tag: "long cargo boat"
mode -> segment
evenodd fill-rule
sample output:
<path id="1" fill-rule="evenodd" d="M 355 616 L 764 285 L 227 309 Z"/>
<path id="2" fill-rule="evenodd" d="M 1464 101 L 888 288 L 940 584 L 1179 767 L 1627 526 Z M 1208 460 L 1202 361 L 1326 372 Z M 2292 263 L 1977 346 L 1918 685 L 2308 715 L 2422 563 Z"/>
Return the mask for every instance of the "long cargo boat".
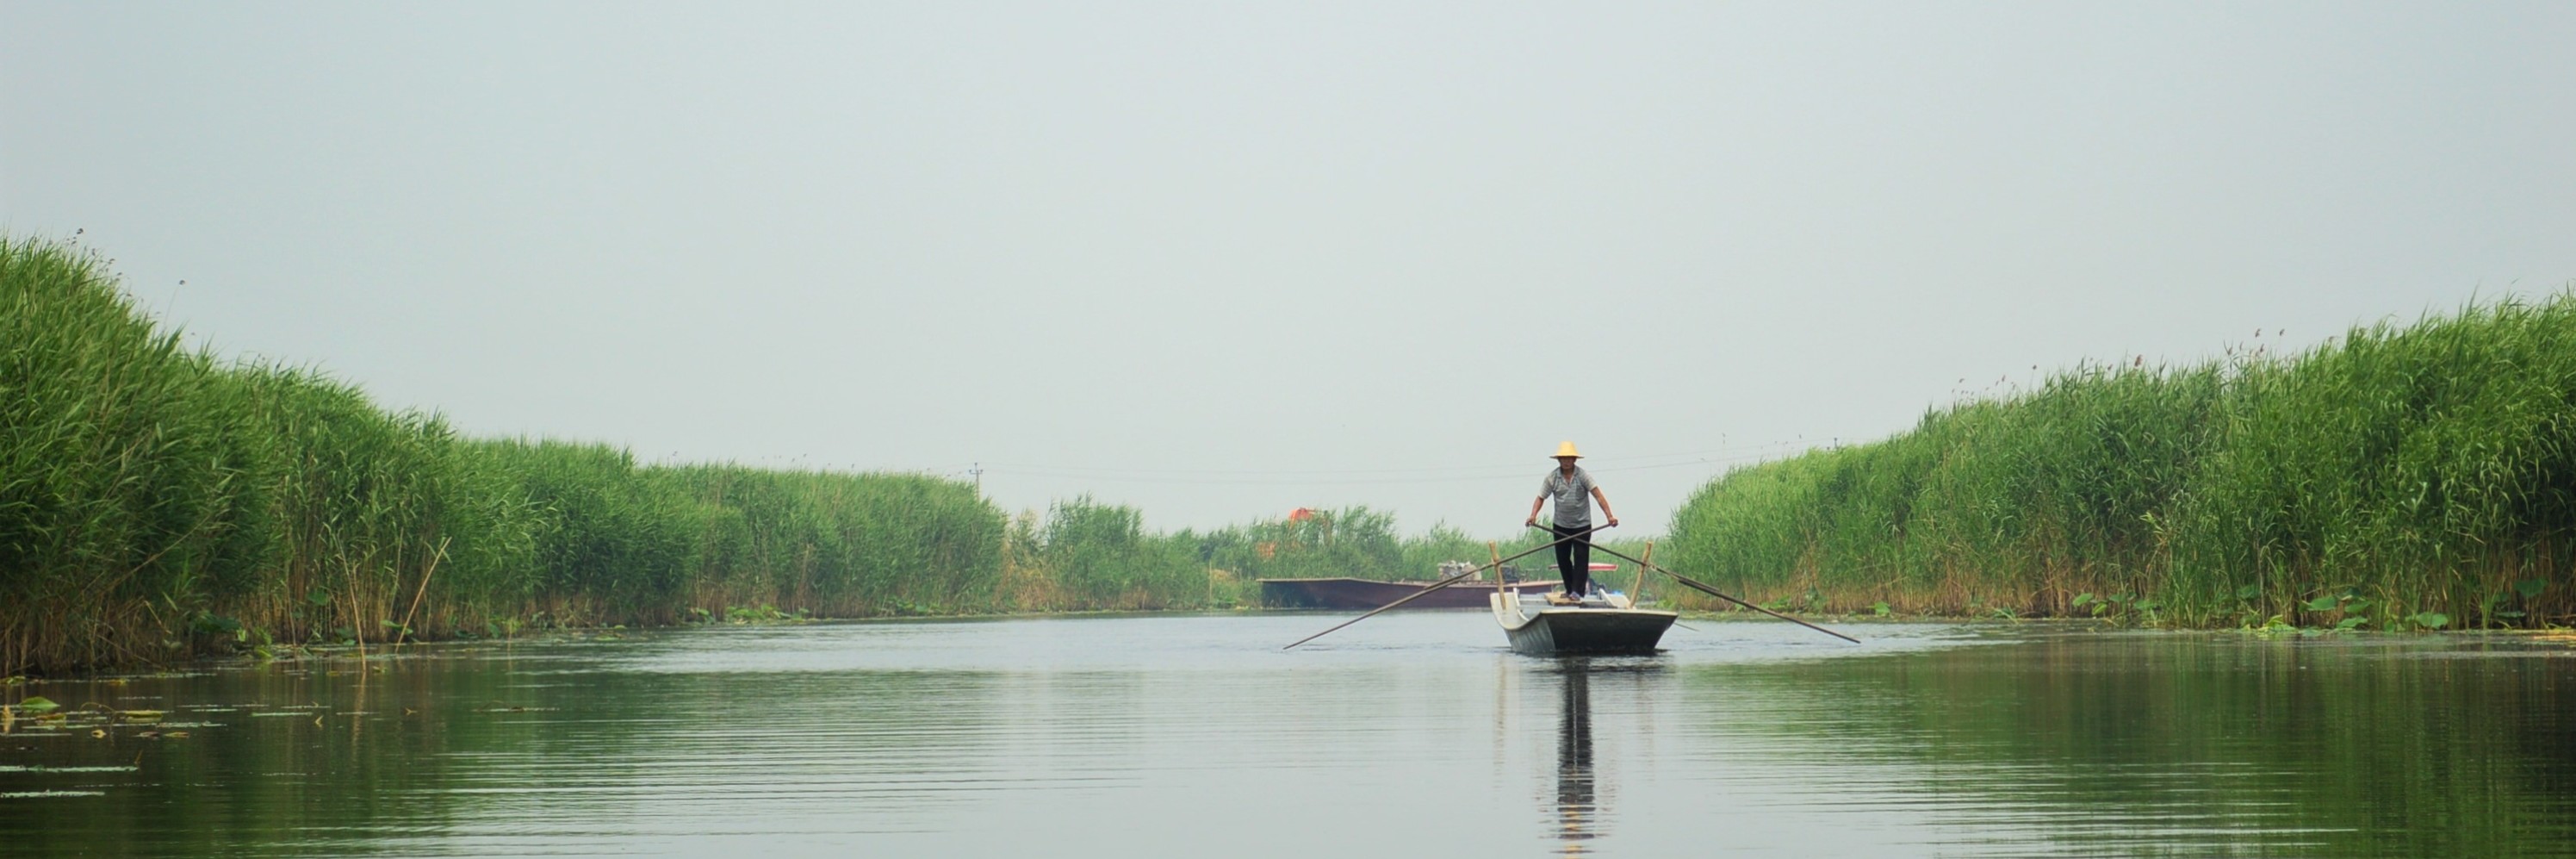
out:
<path id="1" fill-rule="evenodd" d="M 1277 608 L 1375 609 L 1421 592 L 1435 582 L 1400 582 L 1341 577 L 1319 578 L 1267 578 L 1255 580 L 1261 585 L 1263 606 Z M 1486 607 L 1497 589 L 1493 580 L 1460 581 L 1405 604 L 1401 609 L 1453 609 Z M 1561 586 L 1561 580 L 1514 581 L 1517 569 L 1507 564 L 1498 572 L 1506 587 L 1533 594 L 1546 593 Z M 1435 581 L 1478 568 L 1473 564 L 1462 561 L 1441 562 Z M 1595 577 L 1617 570 L 1617 564 L 1590 563 L 1589 568 Z"/>
<path id="2" fill-rule="evenodd" d="M 1393 582 L 1344 577 L 1260 579 L 1263 606 L 1278 608 L 1373 609 L 1419 593 L 1432 582 Z M 1486 606 L 1497 588 L 1492 581 L 1464 581 L 1443 588 L 1404 605 L 1398 610 L 1480 608 Z M 1559 587 L 1559 580 L 1511 582 L 1506 587 L 1538 593 Z"/>

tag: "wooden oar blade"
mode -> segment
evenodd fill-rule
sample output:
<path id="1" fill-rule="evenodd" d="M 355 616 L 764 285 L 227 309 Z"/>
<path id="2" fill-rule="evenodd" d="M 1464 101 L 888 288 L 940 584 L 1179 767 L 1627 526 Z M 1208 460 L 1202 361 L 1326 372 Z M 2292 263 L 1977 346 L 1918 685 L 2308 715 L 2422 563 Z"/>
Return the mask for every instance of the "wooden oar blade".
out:
<path id="1" fill-rule="evenodd" d="M 1743 607 L 1806 627 L 1856 644 L 1861 643 L 1859 639 L 1725 594 L 1707 585 L 1660 568 L 1659 571 L 1682 584 Z"/>
<path id="2" fill-rule="evenodd" d="M 1859 639 L 1728 595 L 1708 585 L 1618 551 L 1595 543 L 1593 548 L 1603 552 L 1638 564 L 1643 568 L 1660 573 L 1688 587 L 1698 590 L 1725 601 L 1740 606 L 1857 644 L 1861 643 Z"/>

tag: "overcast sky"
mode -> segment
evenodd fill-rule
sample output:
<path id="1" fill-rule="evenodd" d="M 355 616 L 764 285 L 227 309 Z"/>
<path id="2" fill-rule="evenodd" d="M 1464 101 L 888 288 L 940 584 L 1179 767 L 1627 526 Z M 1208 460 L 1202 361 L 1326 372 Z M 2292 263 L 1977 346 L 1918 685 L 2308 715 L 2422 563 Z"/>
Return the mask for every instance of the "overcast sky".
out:
<path id="1" fill-rule="evenodd" d="M 983 474 L 987 494 L 1014 510 L 1081 493 L 1142 508 L 1152 528 L 1216 526 L 1315 505 L 1389 508 L 1409 531 L 1441 521 L 1487 536 L 1514 531 L 1559 440 L 1577 441 L 1632 533 L 1659 531 L 1690 492 L 1733 464 L 1903 431 L 1929 408 L 2090 360 L 2203 361 L 2240 342 L 2310 345 L 2360 323 L 2450 309 L 2475 296 L 2549 295 L 2576 276 L 2576 3 L 1675 3 L 121 4 L 0 1 L 0 228 L 15 236 L 82 236 L 154 311 L 223 353 L 316 365 L 362 385 L 388 407 L 438 410 L 466 432 L 613 441 L 644 459 Z"/>

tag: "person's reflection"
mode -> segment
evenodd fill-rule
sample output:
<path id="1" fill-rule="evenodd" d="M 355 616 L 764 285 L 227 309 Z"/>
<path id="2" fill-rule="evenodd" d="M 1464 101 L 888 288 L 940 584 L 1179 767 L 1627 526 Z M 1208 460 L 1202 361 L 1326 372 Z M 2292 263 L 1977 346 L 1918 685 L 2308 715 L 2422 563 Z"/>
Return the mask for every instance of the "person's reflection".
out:
<path id="1" fill-rule="evenodd" d="M 1559 819 L 1558 839 L 1563 843 L 1562 854 L 1569 856 L 1584 855 L 1584 842 L 1595 837 L 1596 794 L 1588 690 L 1589 665 L 1583 659 L 1567 659 L 1563 664 L 1562 703 L 1558 741 L 1557 807 Z"/>

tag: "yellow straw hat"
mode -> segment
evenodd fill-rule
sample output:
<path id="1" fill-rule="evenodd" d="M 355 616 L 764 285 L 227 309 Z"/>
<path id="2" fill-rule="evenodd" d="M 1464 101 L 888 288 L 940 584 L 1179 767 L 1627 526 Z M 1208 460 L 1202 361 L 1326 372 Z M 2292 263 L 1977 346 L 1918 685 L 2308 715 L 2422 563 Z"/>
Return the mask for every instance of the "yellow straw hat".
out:
<path id="1" fill-rule="evenodd" d="M 1561 443 L 1553 458 L 1571 457 L 1581 458 L 1574 443 L 1569 440 Z"/>

